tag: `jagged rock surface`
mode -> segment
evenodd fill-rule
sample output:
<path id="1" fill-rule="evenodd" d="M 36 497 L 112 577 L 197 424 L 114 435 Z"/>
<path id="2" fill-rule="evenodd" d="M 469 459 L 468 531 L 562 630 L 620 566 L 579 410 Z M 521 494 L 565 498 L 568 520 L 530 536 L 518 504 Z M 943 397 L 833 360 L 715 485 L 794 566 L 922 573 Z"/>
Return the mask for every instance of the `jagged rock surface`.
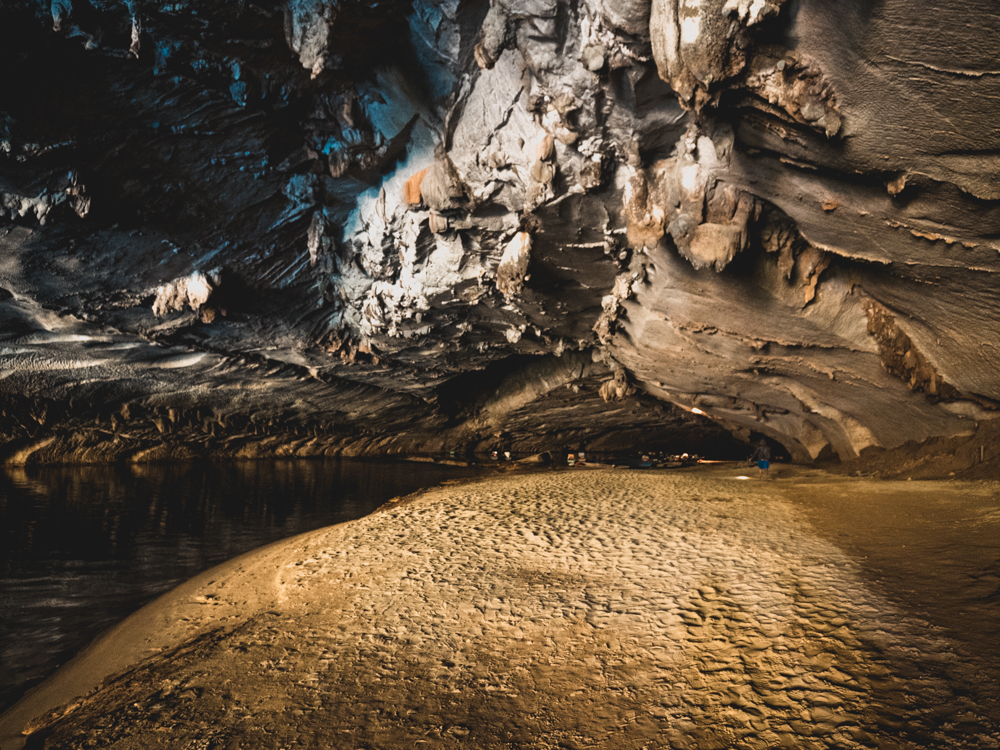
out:
<path id="1" fill-rule="evenodd" d="M 768 436 L 801 461 L 899 446 L 909 441 L 969 436 L 1000 407 L 999 144 L 993 107 L 1000 85 L 991 50 L 1000 19 L 986 0 L 930 9 L 912 0 L 879 3 L 593 0 L 300 0 L 224 3 L 10 0 L 0 11 L 0 345 L 3 436 L 10 461 L 147 459 L 210 453 L 228 455 L 424 452 L 485 448 L 500 441 L 525 450 L 569 444 L 606 448 Z"/>

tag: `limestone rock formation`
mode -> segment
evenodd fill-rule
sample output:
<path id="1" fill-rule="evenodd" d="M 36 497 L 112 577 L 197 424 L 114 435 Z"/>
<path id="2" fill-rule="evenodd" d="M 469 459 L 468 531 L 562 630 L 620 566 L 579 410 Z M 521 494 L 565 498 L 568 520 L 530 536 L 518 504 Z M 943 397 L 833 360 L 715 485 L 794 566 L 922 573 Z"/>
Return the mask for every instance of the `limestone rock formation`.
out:
<path id="1" fill-rule="evenodd" d="M 501 441 L 530 450 L 567 445 L 628 449 L 659 441 L 775 440 L 797 460 L 839 457 L 935 438 L 963 439 L 1000 414 L 1000 182 L 995 107 L 1000 81 L 992 49 L 1000 18 L 988 0 L 929 7 L 914 0 L 823 2 L 816 0 L 377 0 L 182 1 L 7 0 L 0 13 L 0 385 L 4 455 L 18 462 L 152 457 L 481 450 Z"/>

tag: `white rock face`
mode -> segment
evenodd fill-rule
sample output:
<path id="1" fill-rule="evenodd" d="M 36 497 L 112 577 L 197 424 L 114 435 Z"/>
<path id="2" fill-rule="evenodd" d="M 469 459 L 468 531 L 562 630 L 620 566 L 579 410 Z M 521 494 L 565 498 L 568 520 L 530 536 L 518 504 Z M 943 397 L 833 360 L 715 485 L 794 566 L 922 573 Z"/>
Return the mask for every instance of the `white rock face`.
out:
<path id="1" fill-rule="evenodd" d="M 153 314 L 159 317 L 188 308 L 196 313 L 209 299 L 218 282 L 217 272 L 212 274 L 195 271 L 189 275 L 163 285 L 156 290 L 156 296 L 152 306 Z"/>
<path id="2" fill-rule="evenodd" d="M 522 231 L 517 233 L 506 246 L 497 269 L 497 285 L 500 292 L 508 299 L 516 297 L 523 285 L 529 264 L 532 242 L 530 234 Z"/>
<path id="3" fill-rule="evenodd" d="M 664 440 L 697 409 L 713 421 L 697 427 L 721 439 L 769 437 L 800 460 L 853 456 L 933 438 L 961 438 L 1000 413 L 1000 348 L 991 345 L 1000 326 L 1000 202 L 995 116 L 984 103 L 1000 97 L 989 41 L 998 32 L 986 1 L 929 9 L 915 1 L 786 4 L 777 0 L 514 1 L 289 0 L 280 11 L 210 0 L 194 8 L 60 4 L 55 15 L 21 0 L 0 7 L 0 28 L 12 30 L 0 60 L 18 87 L 0 117 L 0 316 L 16 338 L 36 331 L 36 308 L 57 312 L 95 337 L 107 331 L 159 362 L 161 346 L 213 354 L 175 372 L 176 409 L 197 410 L 177 429 L 192 429 L 229 387 L 244 386 L 232 405 L 243 435 L 336 433 L 331 450 L 385 451 L 415 444 L 484 448 L 507 428 L 477 421 L 498 387 L 513 383 L 538 401 L 504 413 L 517 437 L 540 449 L 552 434 L 628 446 L 655 424 Z M 115 386 L 102 391 L 87 378 L 0 378 L 0 389 L 21 406 L 0 429 L 8 441 L 34 440 L 57 423 L 35 427 L 45 398 L 54 413 L 95 396 L 94 426 L 138 398 L 160 423 L 162 366 L 138 378 L 109 375 Z M 600 365 L 561 390 L 541 386 L 565 352 L 594 357 Z M 620 372 L 636 393 L 605 402 L 599 388 Z M 35 45 L 40 29 L 68 37 L 57 53 Z M 65 361 L 87 361 L 86 353 L 66 344 Z"/>

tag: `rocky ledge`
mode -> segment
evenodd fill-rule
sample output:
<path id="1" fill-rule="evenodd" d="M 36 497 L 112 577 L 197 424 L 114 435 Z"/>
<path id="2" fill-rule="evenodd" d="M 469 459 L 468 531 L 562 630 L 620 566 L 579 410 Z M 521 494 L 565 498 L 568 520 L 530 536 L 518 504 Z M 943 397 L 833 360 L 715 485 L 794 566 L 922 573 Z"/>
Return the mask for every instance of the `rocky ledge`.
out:
<path id="1" fill-rule="evenodd" d="M 0 436 L 7 461 L 142 460 L 195 455 L 285 455 L 471 452 L 502 444 L 526 451 L 569 445 L 595 449 L 713 445 L 731 455 L 762 436 L 782 445 L 794 460 L 850 459 L 913 442 L 958 441 L 969 458 L 958 470 L 997 465 L 996 440 L 982 440 L 983 424 L 999 416 L 1000 145 L 994 122 L 1000 79 L 992 51 L 1000 20 L 989 0 L 929 7 L 914 0 L 827 2 L 816 0 L 289 0 L 173 2 L 154 0 L 9 0 L 0 7 Z"/>

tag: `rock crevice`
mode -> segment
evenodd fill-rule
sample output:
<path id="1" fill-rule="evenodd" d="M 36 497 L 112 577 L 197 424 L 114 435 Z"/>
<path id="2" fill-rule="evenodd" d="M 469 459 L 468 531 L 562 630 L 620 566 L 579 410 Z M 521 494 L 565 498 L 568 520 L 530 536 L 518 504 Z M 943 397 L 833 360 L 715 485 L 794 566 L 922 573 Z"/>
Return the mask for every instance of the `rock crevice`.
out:
<path id="1" fill-rule="evenodd" d="M 1000 153 L 990 106 L 1000 82 L 979 50 L 997 29 L 985 1 L 934 10 L 907 0 L 879 4 L 759 1 L 381 0 L 377 3 L 277 0 L 254 4 L 61 2 L 48 8 L 16 0 L 0 7 L 0 61 L 8 72 L 0 99 L 0 319 L 5 453 L 40 460 L 129 457 L 168 443 L 164 454 L 218 452 L 224 435 L 253 443 L 263 423 L 287 437 L 254 443 L 299 452 L 477 451 L 502 437 L 526 450 L 565 443 L 622 445 L 713 435 L 718 442 L 772 437 L 800 460 L 896 448 L 906 441 L 971 435 L 974 422 L 997 417 L 1000 307 L 993 279 L 1000 266 L 1000 201 L 994 178 Z M 206 410 L 229 415 L 210 441 L 167 425 L 129 443 L 104 419 L 129 403 L 145 409 Z M 525 380 L 493 412 L 484 393 L 518 371 Z M 565 353 L 591 361 L 575 379 L 554 376 Z M 24 418 L 41 399 L 59 416 L 27 429 Z M 913 25 L 939 31 L 914 42 Z M 310 449 L 286 436 L 301 434 L 316 441 Z M 709 419 L 694 428 L 693 407 Z"/>

